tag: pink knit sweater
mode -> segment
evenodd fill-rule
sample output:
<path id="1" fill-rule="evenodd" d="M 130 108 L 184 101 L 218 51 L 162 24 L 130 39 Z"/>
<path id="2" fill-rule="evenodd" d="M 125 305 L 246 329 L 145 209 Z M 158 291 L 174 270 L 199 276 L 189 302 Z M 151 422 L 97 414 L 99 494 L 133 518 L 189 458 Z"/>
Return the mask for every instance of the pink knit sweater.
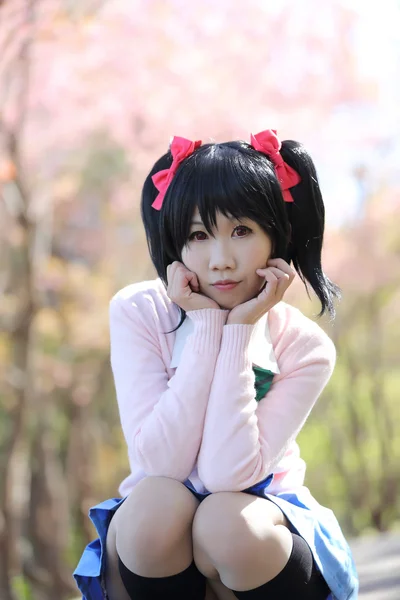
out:
<path id="1" fill-rule="evenodd" d="M 259 403 L 255 398 L 253 365 L 254 345 L 260 334 L 260 325 L 225 324 L 229 310 L 204 309 L 187 312 L 191 332 L 185 335 L 184 344 L 176 367 L 171 367 L 177 333 L 167 333 L 179 323 L 178 307 L 171 302 L 161 281 L 157 279 L 127 286 L 116 294 L 110 304 L 111 360 L 123 432 L 127 443 L 131 472 L 119 487 L 121 496 L 128 495 L 136 483 L 147 475 L 170 477 L 180 481 L 190 479 L 198 491 L 240 491 L 248 488 L 274 473 L 274 481 L 267 491 L 274 493 L 296 489 L 304 484 L 305 464 L 300 457 L 296 437 L 332 373 L 336 356 L 334 344 L 321 328 L 295 308 L 284 302 L 278 303 L 265 318 L 262 335 L 266 351 L 278 364 L 270 391 Z"/>

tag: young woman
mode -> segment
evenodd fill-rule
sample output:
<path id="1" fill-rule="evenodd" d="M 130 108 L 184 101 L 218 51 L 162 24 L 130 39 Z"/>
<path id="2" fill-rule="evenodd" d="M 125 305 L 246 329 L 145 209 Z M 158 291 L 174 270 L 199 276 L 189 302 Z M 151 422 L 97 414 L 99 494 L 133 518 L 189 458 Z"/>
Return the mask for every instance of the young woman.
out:
<path id="1" fill-rule="evenodd" d="M 358 581 L 351 553 L 333 512 L 319 504 L 304 485 L 305 467 L 295 439 L 335 368 L 335 345 L 318 325 L 282 299 L 297 272 L 307 289 L 310 285 L 321 302 L 321 312 L 335 316 L 333 301 L 340 289 L 325 276 L 320 263 L 324 229 L 324 206 L 313 162 L 302 145 L 293 141 L 280 142 L 274 129 L 250 137 L 250 144 L 242 141 L 204 145 L 175 136 L 168 152 L 157 161 L 143 186 L 142 213 L 151 257 L 159 278 L 125 287 L 112 298 L 110 310 L 111 357 L 122 427 L 127 444 L 131 471 L 120 487 L 121 498 L 109 499 L 89 511 L 100 537 L 86 548 L 74 576 L 86 600 L 205 599 L 207 588 L 215 588 L 220 598 L 322 600 L 351 600 L 357 598 Z"/>

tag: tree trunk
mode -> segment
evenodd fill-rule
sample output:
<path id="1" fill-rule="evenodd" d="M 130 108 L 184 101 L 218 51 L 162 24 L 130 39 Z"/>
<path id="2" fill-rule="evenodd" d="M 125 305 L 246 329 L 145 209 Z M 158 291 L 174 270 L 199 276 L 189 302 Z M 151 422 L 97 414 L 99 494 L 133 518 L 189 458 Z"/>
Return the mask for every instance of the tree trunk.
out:
<path id="1" fill-rule="evenodd" d="M 29 245 L 30 236 L 27 231 L 26 240 L 21 253 L 21 268 L 22 296 L 25 300 L 24 305 L 18 317 L 20 321 L 11 336 L 11 342 L 13 349 L 13 358 L 10 377 L 14 380 L 14 406 L 8 413 L 9 420 L 7 429 L 9 433 L 2 446 L 0 456 L 0 513 L 3 517 L 0 532 L 0 587 L 2 600 L 15 600 L 10 585 L 10 578 L 12 573 L 20 572 L 20 563 L 17 552 L 16 544 L 19 533 L 19 525 L 14 504 L 13 492 L 16 463 L 16 456 L 23 443 L 25 428 L 26 408 L 30 392 L 29 379 L 29 369 L 31 345 L 32 325 L 35 311 L 33 301 L 31 282 L 31 271 L 29 259 Z"/>
<path id="2" fill-rule="evenodd" d="M 43 597 L 51 600 L 56 597 L 61 600 L 69 596 L 76 591 L 71 575 L 63 560 L 67 550 L 69 525 L 69 509 L 66 485 L 51 430 L 51 418 L 54 412 L 48 407 L 42 411 L 42 416 L 37 425 L 31 455 L 31 491 L 29 513 L 29 538 L 32 544 L 34 558 L 31 567 L 26 572 L 29 578 L 32 571 L 47 574 L 42 580 Z"/>

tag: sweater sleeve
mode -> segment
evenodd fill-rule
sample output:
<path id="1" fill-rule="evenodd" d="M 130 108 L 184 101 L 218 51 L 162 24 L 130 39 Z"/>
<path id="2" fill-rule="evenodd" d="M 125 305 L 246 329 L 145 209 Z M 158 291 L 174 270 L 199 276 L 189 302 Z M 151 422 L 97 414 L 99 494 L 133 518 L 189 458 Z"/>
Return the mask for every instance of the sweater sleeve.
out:
<path id="1" fill-rule="evenodd" d="M 201 441 L 207 403 L 221 340 L 223 326 L 227 317 L 227 311 L 212 309 L 190 311 L 186 314 L 194 323 L 193 333 L 187 338 L 180 363 L 173 377 L 169 380 L 162 356 L 157 333 L 144 319 L 142 312 L 134 302 L 115 296 L 110 303 L 110 325 L 111 361 L 122 428 L 131 458 L 149 475 L 165 476 L 183 481 L 188 477 L 196 461 Z"/>
<path id="2" fill-rule="evenodd" d="M 204 432 L 198 462 L 199 475 L 207 489 L 212 492 L 225 491 L 242 491 L 265 479 L 271 473 L 303 426 L 313 406 L 329 379 L 333 370 L 336 356 L 334 344 L 321 328 L 291 341 L 286 350 L 280 368 L 280 374 L 275 376 L 270 390 L 259 403 L 255 398 L 255 379 L 249 354 L 249 348 L 254 326 L 248 325 L 231 324 L 225 325 L 206 414 Z"/>

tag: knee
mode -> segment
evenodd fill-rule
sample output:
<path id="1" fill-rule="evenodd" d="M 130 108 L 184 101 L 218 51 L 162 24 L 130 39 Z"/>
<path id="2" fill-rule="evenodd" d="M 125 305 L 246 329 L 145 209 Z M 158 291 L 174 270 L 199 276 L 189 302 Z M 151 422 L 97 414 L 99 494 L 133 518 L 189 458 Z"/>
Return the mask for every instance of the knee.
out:
<path id="1" fill-rule="evenodd" d="M 165 558 L 170 552 L 174 550 L 183 538 L 191 537 L 191 530 L 193 518 L 198 505 L 197 501 L 184 485 L 175 480 L 161 477 L 148 477 L 139 482 L 115 514 L 116 524 L 116 546 L 120 556 L 133 555 L 141 558 L 145 562 L 156 562 Z"/>
<path id="2" fill-rule="evenodd" d="M 192 531 L 195 559 L 197 554 L 202 556 L 206 555 L 217 568 L 223 563 L 233 563 L 239 559 L 243 548 L 242 544 L 243 538 L 243 525 L 241 522 L 241 515 L 232 510 L 231 493 L 225 492 L 211 494 L 205 499 L 199 507 L 194 518 Z"/>
<path id="3" fill-rule="evenodd" d="M 248 514 L 252 512 L 249 501 L 245 507 L 243 507 L 237 493 L 222 492 L 213 494 L 204 500 L 197 510 L 193 523 L 192 533 L 193 539 L 194 558 L 197 563 L 197 557 L 201 564 L 211 563 L 220 573 L 222 569 L 236 570 L 245 568 L 245 565 L 252 561 L 255 553 L 259 551 L 258 538 L 262 537 L 265 551 L 273 551 L 274 535 L 274 524 L 266 518 L 260 525 L 260 531 L 256 530 L 258 526 L 253 517 L 248 519 Z"/>

